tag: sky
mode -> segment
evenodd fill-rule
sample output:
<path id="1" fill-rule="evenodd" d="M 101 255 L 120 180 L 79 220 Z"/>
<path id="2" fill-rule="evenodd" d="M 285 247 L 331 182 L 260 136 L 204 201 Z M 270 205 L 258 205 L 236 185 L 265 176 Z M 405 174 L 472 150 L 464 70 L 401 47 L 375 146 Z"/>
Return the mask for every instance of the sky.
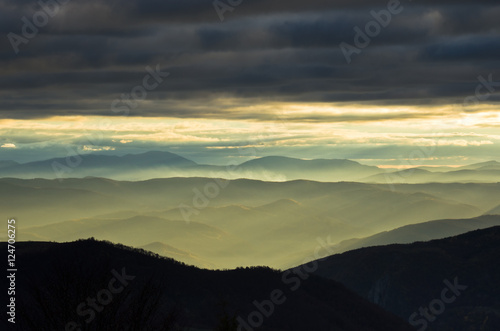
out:
<path id="1" fill-rule="evenodd" d="M 360 1 L 196 0 L 171 1 L 163 0 L 0 0 L 0 105 L 0 160 L 31 161 L 76 154 L 99 153 L 122 155 L 157 150 L 171 151 L 201 163 L 217 164 L 236 163 L 267 155 L 281 155 L 302 158 L 348 158 L 367 164 L 406 167 L 417 165 L 457 165 L 500 159 L 500 19 L 499 1 L 421 0 Z"/>

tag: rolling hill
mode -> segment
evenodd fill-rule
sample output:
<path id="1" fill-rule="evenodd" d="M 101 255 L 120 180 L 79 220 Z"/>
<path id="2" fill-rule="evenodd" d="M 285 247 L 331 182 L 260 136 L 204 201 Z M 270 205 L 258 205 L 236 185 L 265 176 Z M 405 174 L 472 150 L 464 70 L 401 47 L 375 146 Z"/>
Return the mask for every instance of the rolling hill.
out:
<path id="1" fill-rule="evenodd" d="M 221 271 L 210 271 L 187 266 L 173 260 L 159 257 L 126 247 L 92 240 L 86 240 L 62 244 L 41 242 L 17 243 L 17 262 L 24 267 L 16 280 L 18 294 L 16 326 L 25 331 L 61 330 L 70 325 L 84 325 L 85 330 L 192 330 L 205 331 L 214 330 L 224 319 L 242 324 L 238 329 L 250 331 L 258 325 L 260 330 L 276 331 L 297 329 L 304 330 L 373 331 L 408 331 L 413 330 L 407 323 L 355 294 L 339 283 L 312 275 L 297 288 L 279 272 L 268 268 L 251 268 Z M 6 286 L 7 277 L 3 277 L 2 284 Z M 6 320 L 2 319 L 0 323 L 5 327 Z M 6 244 L 1 244 L 2 249 L 6 250 Z M 97 301 L 88 301 L 97 296 Z M 106 289 L 110 296 L 104 295 Z"/>
<path id="2" fill-rule="evenodd" d="M 403 318 L 421 330 L 492 331 L 500 329 L 500 267 L 497 262 L 500 258 L 500 226 L 470 232 L 449 238 L 403 245 L 401 244 L 363 248 L 328 257 L 318 262 L 317 275 L 341 282 L 360 295 Z M 425 307 L 430 307 L 431 315 L 426 315 Z"/>

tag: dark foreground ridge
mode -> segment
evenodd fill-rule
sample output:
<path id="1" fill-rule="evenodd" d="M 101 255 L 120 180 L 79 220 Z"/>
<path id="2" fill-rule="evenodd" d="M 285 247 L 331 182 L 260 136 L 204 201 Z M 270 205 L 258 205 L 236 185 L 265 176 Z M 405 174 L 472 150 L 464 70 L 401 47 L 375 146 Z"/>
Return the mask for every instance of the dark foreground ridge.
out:
<path id="1" fill-rule="evenodd" d="M 67 243 L 21 242 L 17 244 L 17 265 L 16 296 L 17 300 L 16 329 L 21 330 L 97 330 L 101 331 L 112 330 L 275 330 L 402 331 L 413 329 L 405 322 L 348 290 L 338 282 L 315 276 L 308 277 L 297 287 L 282 279 L 282 273 L 268 268 L 260 267 L 221 271 L 209 271 L 190 266 L 140 250 L 91 239 Z M 235 322 L 239 317 L 248 324 L 238 328 Z M 2 330 L 12 330 L 12 324 L 7 324 Z"/>
<path id="2" fill-rule="evenodd" d="M 316 274 L 342 283 L 365 298 L 407 320 L 419 330 L 454 331 L 500 331 L 500 225 L 490 228 L 468 232 L 464 234 L 448 238 L 410 244 L 400 244 L 363 248 L 332 256 L 320 262 Z"/>

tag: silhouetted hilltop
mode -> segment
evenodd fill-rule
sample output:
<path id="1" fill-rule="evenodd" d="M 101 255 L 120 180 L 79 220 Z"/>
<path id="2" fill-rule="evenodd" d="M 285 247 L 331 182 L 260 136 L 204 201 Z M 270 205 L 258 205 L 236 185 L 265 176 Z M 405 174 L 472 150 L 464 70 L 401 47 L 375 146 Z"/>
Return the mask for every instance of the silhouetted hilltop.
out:
<path id="1" fill-rule="evenodd" d="M 427 330 L 440 330 L 495 331 L 500 330 L 500 254 L 500 226 L 473 231 L 457 236 L 444 239 L 408 244 L 398 244 L 364 248 L 328 257 L 319 263 L 318 275 L 339 281 L 365 298 L 407 320 L 415 313 L 412 319 L 415 326 L 423 327 L 424 323 L 428 324 Z M 425 308 L 433 304 L 432 310 L 441 312 L 428 318 L 423 317 L 419 312 L 420 307 Z M 443 295 L 456 298 L 443 305 Z M 455 294 L 442 294 L 446 287 Z M 446 282 L 453 284 L 454 291 Z"/>
<path id="2" fill-rule="evenodd" d="M 71 321 L 83 325 L 82 330 L 180 330 L 189 327 L 199 330 L 213 330 L 224 317 L 240 317 L 247 321 L 249 314 L 257 310 L 254 301 L 261 303 L 272 298 L 279 299 L 268 318 L 259 313 L 252 314 L 257 322 L 260 315 L 264 322 L 260 330 L 334 330 L 365 331 L 412 330 L 405 322 L 349 291 L 342 285 L 334 281 L 312 276 L 302 282 L 295 291 L 291 291 L 290 282 L 283 282 L 281 273 L 272 269 L 260 267 L 221 271 L 210 271 L 188 266 L 167 258 L 161 258 L 145 251 L 93 240 L 82 240 L 68 243 L 22 242 L 17 244 L 17 261 L 19 268 L 17 283 L 18 312 L 16 325 L 23 330 L 62 330 Z M 111 301 L 106 293 L 122 287 L 122 292 L 111 294 Z M 97 296 L 97 308 L 87 301 Z M 275 296 L 274 291 L 282 291 L 281 296 Z M 160 325 L 169 325 L 163 329 Z M 76 313 L 78 308 L 81 316 Z"/>

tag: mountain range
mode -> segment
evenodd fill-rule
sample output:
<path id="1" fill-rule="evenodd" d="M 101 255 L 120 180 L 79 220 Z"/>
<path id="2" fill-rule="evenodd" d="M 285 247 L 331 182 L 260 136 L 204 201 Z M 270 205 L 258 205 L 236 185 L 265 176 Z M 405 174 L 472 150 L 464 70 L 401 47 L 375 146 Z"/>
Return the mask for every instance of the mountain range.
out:
<path id="1" fill-rule="evenodd" d="M 0 182 L 0 209 L 8 211 L 8 217 L 16 218 L 18 226 L 18 240 L 51 241 L 63 242 L 91 237 L 149 249 L 161 254 L 176 258 L 183 262 L 206 268 L 232 268 L 240 266 L 264 265 L 284 269 L 300 264 L 311 255 L 320 240 L 327 241 L 333 253 L 356 246 L 355 241 L 359 240 L 358 245 L 370 245 L 391 243 L 400 240 L 424 240 L 441 237 L 497 224 L 497 217 L 487 221 L 478 217 L 496 210 L 500 199 L 500 184 L 413 184 L 387 185 L 344 182 L 330 183 L 308 181 L 270 182 L 243 179 L 224 181 L 207 178 L 171 178 L 134 182 L 95 178 L 53 180 L 39 179 L 28 180 L 3 178 Z M 383 233 L 403 226 L 444 219 L 463 219 L 463 221 L 442 221 L 398 231 L 393 235 Z M 371 236 L 378 239 L 353 239 Z"/>
<path id="2" fill-rule="evenodd" d="M 450 167 L 417 167 L 403 170 L 391 169 L 382 169 L 375 166 L 364 165 L 354 161 L 342 159 L 318 159 L 308 160 L 279 156 L 266 156 L 250 160 L 237 165 L 232 164 L 227 166 L 199 164 L 191 160 L 170 152 L 152 151 L 140 154 L 129 154 L 121 156 L 98 154 L 85 154 L 25 163 L 21 164 L 8 160 L 0 162 L 0 177 L 29 178 L 65 178 L 102 177 L 118 180 L 145 180 L 155 178 L 188 177 L 206 177 L 231 179 L 244 178 L 271 181 L 286 181 L 300 179 L 328 182 L 349 181 L 395 184 L 399 183 L 462 182 L 500 182 L 500 163 L 495 161 L 485 162 L 456 168 Z"/>
<path id="3" fill-rule="evenodd" d="M 257 158 L 232 166 L 203 165 L 168 151 L 118 156 L 92 154 L 20 164 L 10 161 L 0 161 L 0 209 L 16 221 L 16 259 L 23 268 L 17 279 L 19 329 L 26 330 L 84 329 L 89 330 L 188 330 L 192 331 L 313 330 L 365 331 L 384 330 L 422 330 L 494 331 L 500 327 L 498 247 L 500 239 L 500 163 L 492 161 L 457 167 L 419 167 L 404 170 L 379 168 L 348 160 L 306 160 L 277 156 Z M 93 306 L 92 293 L 104 307 Z M 112 282 L 122 284 L 123 291 L 111 286 Z M 8 238 L 5 231 L 0 237 L 4 242 Z"/>

